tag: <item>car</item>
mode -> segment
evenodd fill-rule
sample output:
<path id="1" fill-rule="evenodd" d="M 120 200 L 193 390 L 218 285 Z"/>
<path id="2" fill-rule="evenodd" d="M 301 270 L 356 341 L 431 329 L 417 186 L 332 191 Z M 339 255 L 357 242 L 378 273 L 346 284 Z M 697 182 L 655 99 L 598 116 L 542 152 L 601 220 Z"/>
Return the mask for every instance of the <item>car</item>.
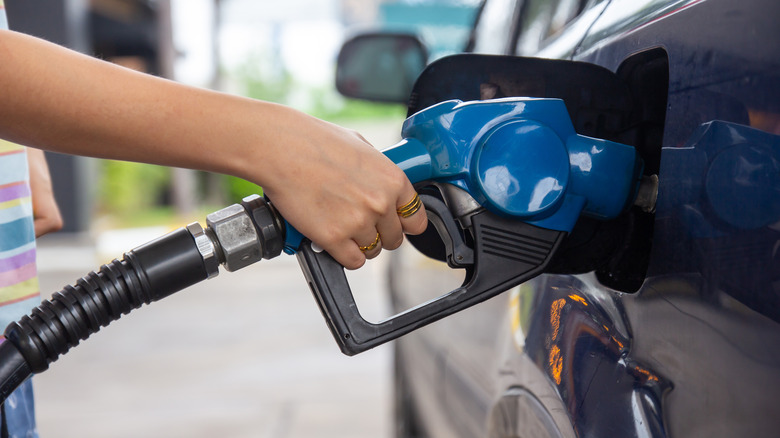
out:
<path id="1" fill-rule="evenodd" d="M 603 437 L 778 436 L 780 409 L 776 401 L 780 386 L 780 26 L 780 3 L 772 0 L 488 0 L 482 4 L 464 53 L 429 61 L 424 43 L 417 35 L 379 32 L 359 35 L 345 43 L 339 60 L 338 89 L 347 96 L 408 104 L 409 115 L 449 98 L 466 101 L 518 96 L 564 99 L 577 133 L 629 144 L 642 156 L 655 208 L 632 207 L 616 219 L 604 222 L 581 218 L 543 274 L 482 303 L 420 329 L 395 341 L 395 437 Z M 444 247 L 432 229 L 392 254 L 388 278 L 395 312 L 401 312 L 458 287 L 468 275 L 443 263 Z M 371 53 L 370 67 L 362 68 L 359 53 Z"/>

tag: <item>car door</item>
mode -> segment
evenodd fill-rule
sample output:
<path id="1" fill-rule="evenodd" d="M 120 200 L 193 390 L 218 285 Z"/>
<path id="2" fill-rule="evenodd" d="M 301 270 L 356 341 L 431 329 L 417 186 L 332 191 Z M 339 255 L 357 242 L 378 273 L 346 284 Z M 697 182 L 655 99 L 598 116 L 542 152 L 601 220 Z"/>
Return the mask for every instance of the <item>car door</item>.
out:
<path id="1" fill-rule="evenodd" d="M 463 437 L 485 436 L 487 423 L 497 399 L 497 372 L 501 365 L 501 357 L 508 339 L 510 324 L 510 305 L 505 297 L 491 300 L 419 330 L 398 341 L 398 354 L 403 357 L 402 366 L 428 436 Z M 496 0 L 486 2 L 472 36 L 470 48 L 473 52 L 502 55 L 513 54 L 524 26 L 538 26 L 541 21 L 546 32 L 553 21 L 554 10 L 535 8 L 524 13 L 525 2 Z M 463 273 L 448 268 L 445 264 L 434 261 L 407 245 L 394 256 L 391 281 L 397 311 L 438 297 L 442 293 L 453 289 L 462 283 Z M 557 28 L 552 32 L 553 38 L 543 38 L 548 44 L 555 39 L 558 48 L 572 53 L 584 32 L 598 15 L 591 8 L 603 8 L 603 2 L 591 2 L 587 10 L 585 2 L 564 2 L 567 13 L 556 17 Z M 437 77 L 427 89 L 433 94 L 444 87 Z M 571 37 L 563 27 L 568 24 L 579 37 Z M 419 102 L 417 109 L 436 102 L 424 100 Z M 564 41 L 569 41 L 569 46 L 565 49 Z M 445 98 L 438 96 L 431 99 L 440 100 Z M 553 7 L 559 2 L 551 2 Z"/>
<path id="2" fill-rule="evenodd" d="M 773 23 L 780 13 L 777 3 L 767 1 L 737 2 L 724 0 L 639 2 L 612 0 L 573 52 L 573 59 L 604 66 L 622 78 L 640 104 L 636 110 L 659 114 L 658 108 L 665 100 L 662 130 L 657 129 L 658 116 L 649 116 L 643 142 L 635 143 L 659 177 L 658 204 L 649 231 L 650 241 L 622 263 L 579 275 L 549 275 L 535 283 L 517 314 L 531 316 L 521 322 L 524 353 L 545 372 L 562 400 L 577 433 L 586 436 L 772 436 L 776 428 L 776 409 L 767 404 L 780 384 L 776 371 L 778 364 L 778 232 L 778 97 L 777 54 L 780 47 L 780 34 Z M 635 292 L 613 278 L 641 257 L 647 257 L 646 275 Z M 542 45 L 537 55 L 551 55 L 555 45 Z M 521 378 L 504 378 L 504 385 L 517 385 Z"/>
<path id="3" fill-rule="evenodd" d="M 631 335 L 631 358 L 665 382 L 657 406 L 664 416 L 663 432 L 673 436 L 770 436 L 775 433 L 777 409 L 766 404 L 780 385 L 778 366 L 780 306 L 778 247 L 779 196 L 778 163 L 780 77 L 777 73 L 780 33 L 774 23 L 780 15 L 780 5 L 771 1 L 738 2 L 725 0 L 654 2 L 641 6 L 629 1 L 614 0 L 580 44 L 576 58 L 619 71 L 628 58 L 663 50 L 668 64 L 668 97 L 658 172 L 660 182 L 647 278 L 638 292 L 614 300 L 621 303 Z M 709 420 L 717 414 L 717 426 Z"/>
<path id="4" fill-rule="evenodd" d="M 430 399 L 424 416 L 435 419 L 431 436 L 485 436 L 485 428 L 511 436 L 526 436 L 517 419 L 548 415 L 548 433 L 594 436 L 688 436 L 703 431 L 718 436 L 772 433 L 775 411 L 769 399 L 778 383 L 778 234 L 778 86 L 777 69 L 778 37 L 773 18 L 778 16 L 778 6 L 772 1 L 615 1 L 590 3 L 562 30 L 552 25 L 555 10 L 545 12 L 546 3 L 529 0 L 519 16 L 513 51 L 528 55 L 570 58 L 602 66 L 617 74 L 629 89 L 641 124 L 625 140 L 640 149 L 650 172 L 659 175 L 658 208 L 654 215 L 636 215 L 623 229 L 620 246 L 605 264 L 575 275 L 545 275 L 510 293 L 440 322 L 399 342 L 399 348 L 428 370 L 418 381 L 420 388 L 437 388 L 416 397 Z M 450 270 L 410 254 L 402 257 L 401 295 L 421 297 L 433 290 L 449 290 Z M 722 418 L 715 426 L 709 419 L 715 412 Z"/>

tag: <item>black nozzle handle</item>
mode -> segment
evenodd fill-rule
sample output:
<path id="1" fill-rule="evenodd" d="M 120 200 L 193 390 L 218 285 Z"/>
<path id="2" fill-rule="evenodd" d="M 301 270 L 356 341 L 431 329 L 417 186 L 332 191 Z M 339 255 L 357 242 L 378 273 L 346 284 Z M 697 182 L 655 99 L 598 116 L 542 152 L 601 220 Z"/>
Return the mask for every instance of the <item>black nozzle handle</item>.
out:
<path id="1" fill-rule="evenodd" d="M 467 271 L 467 277 L 462 286 L 442 295 L 438 298 L 410 309 L 377 323 L 368 322 L 361 316 L 342 266 L 325 252 L 315 250 L 309 241 L 304 242 L 297 254 L 300 265 L 329 328 L 343 353 L 351 356 L 390 341 L 419 328 L 490 298 L 542 273 L 565 236 L 565 232 L 541 228 L 516 220 L 500 217 L 486 210 L 473 215 L 472 220 L 474 234 L 473 267 Z M 458 245 L 463 240 L 447 226 L 436 226 L 436 222 L 447 223 L 454 222 L 447 209 L 441 209 L 436 198 L 420 195 L 430 219 L 446 244 Z"/>

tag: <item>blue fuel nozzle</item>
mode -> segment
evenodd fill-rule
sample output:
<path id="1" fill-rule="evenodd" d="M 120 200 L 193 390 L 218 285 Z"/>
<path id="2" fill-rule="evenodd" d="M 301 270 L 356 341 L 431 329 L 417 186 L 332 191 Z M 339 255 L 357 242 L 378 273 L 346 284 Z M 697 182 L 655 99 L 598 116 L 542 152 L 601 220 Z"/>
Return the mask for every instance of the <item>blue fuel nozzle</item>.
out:
<path id="1" fill-rule="evenodd" d="M 581 215 L 607 220 L 617 216 L 634 202 L 644 164 L 632 147 L 576 134 L 563 101 L 556 99 L 510 98 L 478 102 L 445 101 L 412 115 L 403 123 L 403 141 L 383 152 L 418 186 L 435 186 L 441 189 L 444 200 L 430 194 L 420 193 L 429 221 L 443 241 L 448 266 L 467 270 L 463 286 L 378 323 L 367 322 L 360 314 L 341 265 L 288 227 L 287 245 L 296 252 L 299 263 L 329 327 L 343 353 L 351 355 L 374 347 L 499 294 L 544 272 L 563 241 Z"/>
<path id="2" fill-rule="evenodd" d="M 503 217 L 514 218 L 542 228 L 570 232 L 581 215 L 603 220 L 614 219 L 634 202 L 642 174 L 643 162 L 632 146 L 576 134 L 563 100 L 544 98 L 505 98 L 492 100 L 466 102 L 450 100 L 431 106 L 407 118 L 402 127 L 403 141 L 382 151 L 404 171 L 412 183 L 449 183 L 464 190 L 483 207 Z M 285 252 L 294 253 L 304 237 L 288 224 Z"/>
<path id="3" fill-rule="evenodd" d="M 453 184 L 468 192 L 477 202 L 497 214 L 518 219 L 545 228 L 570 232 L 580 215 L 606 220 L 616 217 L 634 200 L 644 165 L 633 147 L 609 141 L 579 135 L 575 132 L 563 101 L 558 99 L 508 98 L 486 101 L 462 102 L 458 100 L 445 101 L 414 114 L 405 121 L 402 132 L 404 140 L 383 152 L 404 170 L 413 183 L 428 181 Z"/>

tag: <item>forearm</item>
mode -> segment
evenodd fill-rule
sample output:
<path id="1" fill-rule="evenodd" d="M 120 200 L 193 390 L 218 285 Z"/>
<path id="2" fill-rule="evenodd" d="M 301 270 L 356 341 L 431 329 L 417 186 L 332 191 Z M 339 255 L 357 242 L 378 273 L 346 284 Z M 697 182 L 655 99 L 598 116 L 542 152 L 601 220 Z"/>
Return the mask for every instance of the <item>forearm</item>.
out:
<path id="1" fill-rule="evenodd" d="M 364 242 L 372 243 L 381 235 L 383 248 L 394 249 L 403 241 L 403 231 L 419 233 L 425 229 L 426 217 L 422 214 L 400 220 L 395 209 L 411 200 L 415 191 L 402 171 L 356 133 L 282 106 L 190 87 L 118 67 L 21 34 L 0 30 L 0 137 L 37 148 L 67 153 L 199 169 L 235 175 L 261 185 L 285 218 L 302 233 L 321 246 L 345 266 L 355 268 L 378 254 L 379 248 L 366 255 L 360 249 Z"/>
<path id="2" fill-rule="evenodd" d="M 0 136 L 33 147 L 67 153 L 208 170 L 248 177 L 246 162 L 268 145 L 273 133 L 265 131 L 285 121 L 277 119 L 291 110 L 271 104 L 186 86 L 170 81 L 139 73 L 69 51 L 53 44 L 12 32 L 1 32 L 0 37 L 0 85 L 2 100 L 0 107 Z"/>

